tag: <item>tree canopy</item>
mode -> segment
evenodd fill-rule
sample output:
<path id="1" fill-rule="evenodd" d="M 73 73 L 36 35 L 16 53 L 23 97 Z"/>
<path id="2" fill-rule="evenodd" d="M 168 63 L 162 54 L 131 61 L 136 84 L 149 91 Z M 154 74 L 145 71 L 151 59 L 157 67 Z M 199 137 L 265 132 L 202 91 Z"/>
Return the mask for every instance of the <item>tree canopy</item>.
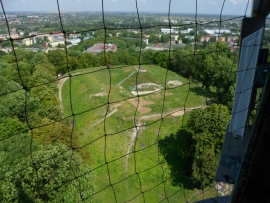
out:
<path id="1" fill-rule="evenodd" d="M 75 154 L 68 150 L 68 148 L 61 144 L 47 145 L 39 145 L 33 144 L 31 152 L 29 148 L 30 139 L 26 135 L 21 135 L 0 143 L 1 164 L 0 175 L 0 201 L 5 202 L 77 202 L 84 198 L 89 197 L 94 192 L 94 175 L 90 167 L 87 166 L 81 167 L 81 159 L 75 152 Z M 18 153 L 18 146 L 20 148 L 25 147 L 25 154 Z"/>
<path id="2" fill-rule="evenodd" d="M 188 120 L 187 125 L 188 130 L 191 134 L 193 140 L 194 158 L 192 166 L 192 178 L 194 182 L 202 187 L 205 187 L 213 182 L 216 171 L 218 160 L 226 132 L 226 128 L 230 119 L 230 115 L 229 111 L 227 107 L 223 105 L 213 104 L 205 108 L 197 110 L 192 112 Z"/>

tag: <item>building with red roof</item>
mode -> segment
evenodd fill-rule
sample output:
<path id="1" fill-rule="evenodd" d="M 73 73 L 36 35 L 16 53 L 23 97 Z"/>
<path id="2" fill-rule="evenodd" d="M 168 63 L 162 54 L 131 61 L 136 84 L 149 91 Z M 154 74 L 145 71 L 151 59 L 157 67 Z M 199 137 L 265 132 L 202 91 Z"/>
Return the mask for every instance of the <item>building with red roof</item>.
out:
<path id="1" fill-rule="evenodd" d="M 105 52 L 111 51 L 115 52 L 117 49 L 117 45 L 113 44 L 105 44 L 100 43 L 93 45 L 94 46 L 88 48 L 86 51 L 90 53 L 99 53 L 103 51 L 107 51 Z"/>

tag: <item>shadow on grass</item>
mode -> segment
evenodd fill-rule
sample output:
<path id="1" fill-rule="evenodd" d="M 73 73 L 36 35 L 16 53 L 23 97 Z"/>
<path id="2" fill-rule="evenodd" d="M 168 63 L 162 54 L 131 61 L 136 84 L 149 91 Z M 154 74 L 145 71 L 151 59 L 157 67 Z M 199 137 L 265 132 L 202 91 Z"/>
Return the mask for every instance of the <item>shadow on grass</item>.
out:
<path id="1" fill-rule="evenodd" d="M 204 89 L 198 86 L 199 87 L 192 87 L 191 86 L 190 91 L 195 93 L 196 95 L 205 97 L 210 98 L 214 97 L 215 95 L 215 93 L 208 91 L 207 91 Z"/>
<path id="2" fill-rule="evenodd" d="M 163 139 L 159 141 L 159 148 L 161 153 L 164 157 L 170 169 L 170 172 L 172 185 L 186 188 L 191 190 L 198 187 L 192 183 L 191 178 L 193 158 L 193 143 L 191 134 L 185 129 L 180 129 L 177 133 L 168 135 Z"/>

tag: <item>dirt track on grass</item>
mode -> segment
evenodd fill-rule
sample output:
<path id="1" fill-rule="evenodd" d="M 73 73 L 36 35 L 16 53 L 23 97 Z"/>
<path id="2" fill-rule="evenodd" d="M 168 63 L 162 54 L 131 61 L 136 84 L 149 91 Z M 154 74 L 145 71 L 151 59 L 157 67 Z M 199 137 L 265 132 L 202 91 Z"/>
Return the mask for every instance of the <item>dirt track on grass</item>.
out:
<path id="1" fill-rule="evenodd" d="M 63 108 L 62 99 L 62 89 L 63 85 L 65 82 L 69 77 L 65 77 L 65 78 L 60 79 L 58 85 L 57 84 L 58 91 L 59 89 L 58 95 L 60 102 L 60 107 Z"/>

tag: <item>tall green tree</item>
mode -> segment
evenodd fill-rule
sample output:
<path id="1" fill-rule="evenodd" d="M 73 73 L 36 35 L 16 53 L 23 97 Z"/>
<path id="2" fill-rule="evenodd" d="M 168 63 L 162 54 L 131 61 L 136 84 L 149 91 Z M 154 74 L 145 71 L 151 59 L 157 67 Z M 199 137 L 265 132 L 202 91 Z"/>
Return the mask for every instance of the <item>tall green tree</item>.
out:
<path id="1" fill-rule="evenodd" d="M 49 51 L 47 55 L 49 62 L 55 66 L 57 74 L 58 73 L 63 73 L 67 72 L 67 62 L 65 52 L 63 50 L 57 49 L 58 50 L 50 51 Z"/>
<path id="2" fill-rule="evenodd" d="M 194 158 L 192 166 L 192 178 L 194 182 L 202 188 L 207 186 L 213 182 L 218 162 L 219 155 L 221 150 L 223 141 L 225 136 L 226 130 L 227 125 L 230 119 L 230 115 L 229 111 L 227 107 L 222 105 L 213 104 L 203 109 L 197 110 L 192 112 L 188 120 L 187 126 L 189 131 L 192 135 L 194 145 L 193 143 L 192 149 L 194 150 Z"/>
<path id="3" fill-rule="evenodd" d="M 224 104 L 230 107 L 231 107 L 232 103 L 235 82 L 236 80 L 236 72 L 237 68 L 236 64 L 231 61 L 230 59 L 225 56 L 218 56 L 218 58 L 216 62 L 215 63 L 214 68 L 215 72 L 212 79 L 212 83 L 213 87 L 215 87 L 217 94 L 217 101 L 222 104 Z"/>
<path id="4" fill-rule="evenodd" d="M 150 34 L 149 41 L 151 43 L 157 43 L 158 41 L 158 37 L 154 34 Z"/>
<path id="5" fill-rule="evenodd" d="M 69 203 L 77 202 L 92 195 L 94 191 L 94 175 L 89 166 L 82 167 L 80 157 L 75 153 L 68 150 L 68 148 L 60 144 L 40 146 L 33 148 L 29 155 L 24 157 L 16 157 L 12 162 L 12 167 L 4 162 L 7 158 L 7 147 L 0 143 L 0 152 L 2 156 L 0 163 L 1 163 L 0 196 L 0 201 L 5 202 L 71 202 Z M 30 142 L 26 137 L 26 141 L 23 140 L 26 148 L 19 148 L 23 151 L 28 148 L 29 150 Z M 91 198 L 86 201 L 91 202 Z M 21 143 L 19 146 L 23 147 Z"/>
<path id="6" fill-rule="evenodd" d="M 161 42 L 164 43 L 168 43 L 170 40 L 170 36 L 168 34 L 165 34 L 161 35 Z"/>
<path id="7" fill-rule="evenodd" d="M 31 60 L 32 73 L 33 72 L 36 70 L 34 69 L 36 65 L 44 63 L 48 63 L 49 62 L 46 54 L 42 52 L 37 52 Z"/>

